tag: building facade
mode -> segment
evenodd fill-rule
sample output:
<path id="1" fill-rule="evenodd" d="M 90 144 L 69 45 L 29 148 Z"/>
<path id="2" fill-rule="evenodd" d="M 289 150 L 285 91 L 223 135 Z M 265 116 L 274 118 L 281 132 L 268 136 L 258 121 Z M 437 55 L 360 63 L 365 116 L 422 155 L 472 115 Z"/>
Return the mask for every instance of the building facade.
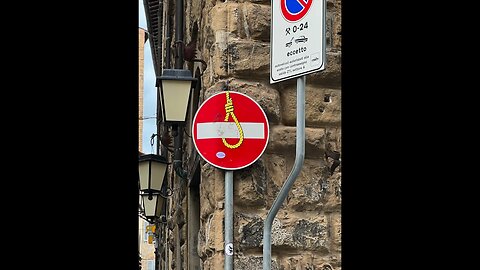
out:
<path id="1" fill-rule="evenodd" d="M 193 75 L 201 81 L 192 98 L 182 143 L 182 168 L 186 173 L 183 177 L 170 168 L 166 179 L 168 187 L 173 193 L 167 200 L 165 224 L 160 224 L 157 232 L 158 244 L 157 269 L 224 270 L 224 260 L 225 172 L 206 162 L 197 155 L 190 133 L 193 117 L 200 104 L 210 96 L 225 90 L 241 92 L 253 98 L 266 113 L 270 128 L 269 142 L 263 155 L 252 165 L 234 172 L 234 269 L 262 269 L 263 223 L 278 193 L 291 171 L 295 160 L 296 138 L 296 79 L 270 84 L 270 38 L 271 2 L 264 0 L 218 1 L 184 0 L 184 60 L 182 68 L 191 70 Z M 341 258 L 341 165 L 329 153 L 341 154 L 341 0 L 327 0 L 326 5 L 326 69 L 306 76 L 305 129 L 305 160 L 300 173 L 273 222 L 272 237 L 272 269 L 295 270 L 301 269 L 338 270 L 342 269 Z M 175 1 L 146 1 L 146 10 L 149 27 L 158 27 L 157 44 L 162 44 L 161 54 L 152 55 L 155 65 L 170 69 L 181 54 L 175 52 L 179 43 L 175 41 Z M 172 129 L 161 127 L 163 138 L 173 137 Z M 171 161 L 172 157 L 170 151 L 162 151 Z M 152 23 L 153 14 L 159 14 L 156 22 Z"/>
<path id="2" fill-rule="evenodd" d="M 139 255 L 141 258 L 141 263 L 142 269 L 147 270 L 155 270 L 155 246 L 154 242 L 148 240 L 149 234 L 147 230 L 147 226 L 151 224 L 145 220 L 139 217 L 138 224 L 138 230 L 139 228 L 138 237 Z M 148 38 L 146 30 L 142 28 L 139 28 L 138 44 L 139 44 L 138 56 L 139 62 L 138 61 L 139 66 L 138 70 L 139 72 L 138 76 L 139 80 L 138 84 L 139 86 L 139 98 L 138 96 L 139 110 L 138 118 L 139 128 L 139 147 L 138 151 L 142 152 L 143 119 L 143 106 L 144 94 L 144 46 Z"/>

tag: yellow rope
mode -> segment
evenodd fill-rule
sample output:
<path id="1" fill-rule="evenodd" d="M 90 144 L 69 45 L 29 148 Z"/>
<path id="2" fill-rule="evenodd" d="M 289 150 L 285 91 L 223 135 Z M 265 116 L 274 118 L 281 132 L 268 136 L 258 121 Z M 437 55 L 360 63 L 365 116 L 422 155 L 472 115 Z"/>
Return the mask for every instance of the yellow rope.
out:
<path id="1" fill-rule="evenodd" d="M 231 149 L 233 149 L 237 148 L 242 144 L 244 137 L 243 131 L 241 126 L 233 111 L 234 111 L 233 101 L 232 100 L 229 95 L 229 91 L 226 91 L 226 100 L 225 109 L 226 115 L 224 121 L 224 122 L 228 122 L 229 115 L 230 116 L 231 116 L 235 123 L 239 132 L 240 136 L 239 140 L 236 144 L 232 145 L 227 142 L 225 138 L 221 138 L 225 146 Z"/>

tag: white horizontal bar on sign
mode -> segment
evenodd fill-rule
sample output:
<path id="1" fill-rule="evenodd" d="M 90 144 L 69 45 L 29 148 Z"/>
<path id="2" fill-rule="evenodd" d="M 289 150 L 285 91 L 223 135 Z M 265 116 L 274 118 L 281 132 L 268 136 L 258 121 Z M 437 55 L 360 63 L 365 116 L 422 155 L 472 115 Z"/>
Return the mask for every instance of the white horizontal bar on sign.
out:
<path id="1" fill-rule="evenodd" d="M 234 122 L 210 122 L 206 123 L 197 123 L 197 139 L 223 138 L 239 138 L 239 132 L 237 127 Z M 264 139 L 264 123 L 256 123 L 240 122 L 240 125 L 243 131 L 245 139 Z"/>

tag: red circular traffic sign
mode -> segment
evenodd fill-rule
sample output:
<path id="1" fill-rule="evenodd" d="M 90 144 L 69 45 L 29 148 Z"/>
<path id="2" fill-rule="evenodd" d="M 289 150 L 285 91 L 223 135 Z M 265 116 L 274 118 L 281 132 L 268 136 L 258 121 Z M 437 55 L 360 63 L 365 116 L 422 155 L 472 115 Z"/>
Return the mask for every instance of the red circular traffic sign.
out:
<path id="1" fill-rule="evenodd" d="M 235 170 L 244 168 L 250 165 L 258 159 L 263 153 L 267 146 L 269 135 L 269 129 L 268 120 L 263 110 L 258 103 L 248 96 L 242 93 L 229 91 L 225 91 L 216 94 L 210 97 L 202 103 L 195 115 L 192 126 L 192 136 L 195 147 L 202 158 L 209 163 L 216 167 L 227 170 Z"/>
<path id="2" fill-rule="evenodd" d="M 313 0 L 280 0 L 281 2 L 281 10 L 283 15 L 285 19 L 291 22 L 295 22 L 301 20 L 308 12 L 312 4 Z"/>

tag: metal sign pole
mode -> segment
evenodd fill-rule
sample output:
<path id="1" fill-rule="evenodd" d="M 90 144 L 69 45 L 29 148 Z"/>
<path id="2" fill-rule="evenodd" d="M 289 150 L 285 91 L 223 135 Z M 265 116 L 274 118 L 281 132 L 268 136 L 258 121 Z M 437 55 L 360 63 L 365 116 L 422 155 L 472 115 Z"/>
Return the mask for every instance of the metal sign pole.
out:
<path id="1" fill-rule="evenodd" d="M 233 170 L 226 170 L 225 173 L 225 248 L 225 259 L 224 270 L 233 270 L 233 253 L 234 249 L 233 248 Z"/>
<path id="2" fill-rule="evenodd" d="M 271 231 L 274 218 L 278 212 L 288 193 L 300 172 L 303 165 L 305 152 L 305 83 L 306 79 L 303 75 L 302 77 L 297 78 L 297 103 L 296 136 L 296 153 L 295 162 L 291 172 L 281 189 L 268 213 L 264 223 L 263 240 L 263 270 L 271 270 Z"/>

